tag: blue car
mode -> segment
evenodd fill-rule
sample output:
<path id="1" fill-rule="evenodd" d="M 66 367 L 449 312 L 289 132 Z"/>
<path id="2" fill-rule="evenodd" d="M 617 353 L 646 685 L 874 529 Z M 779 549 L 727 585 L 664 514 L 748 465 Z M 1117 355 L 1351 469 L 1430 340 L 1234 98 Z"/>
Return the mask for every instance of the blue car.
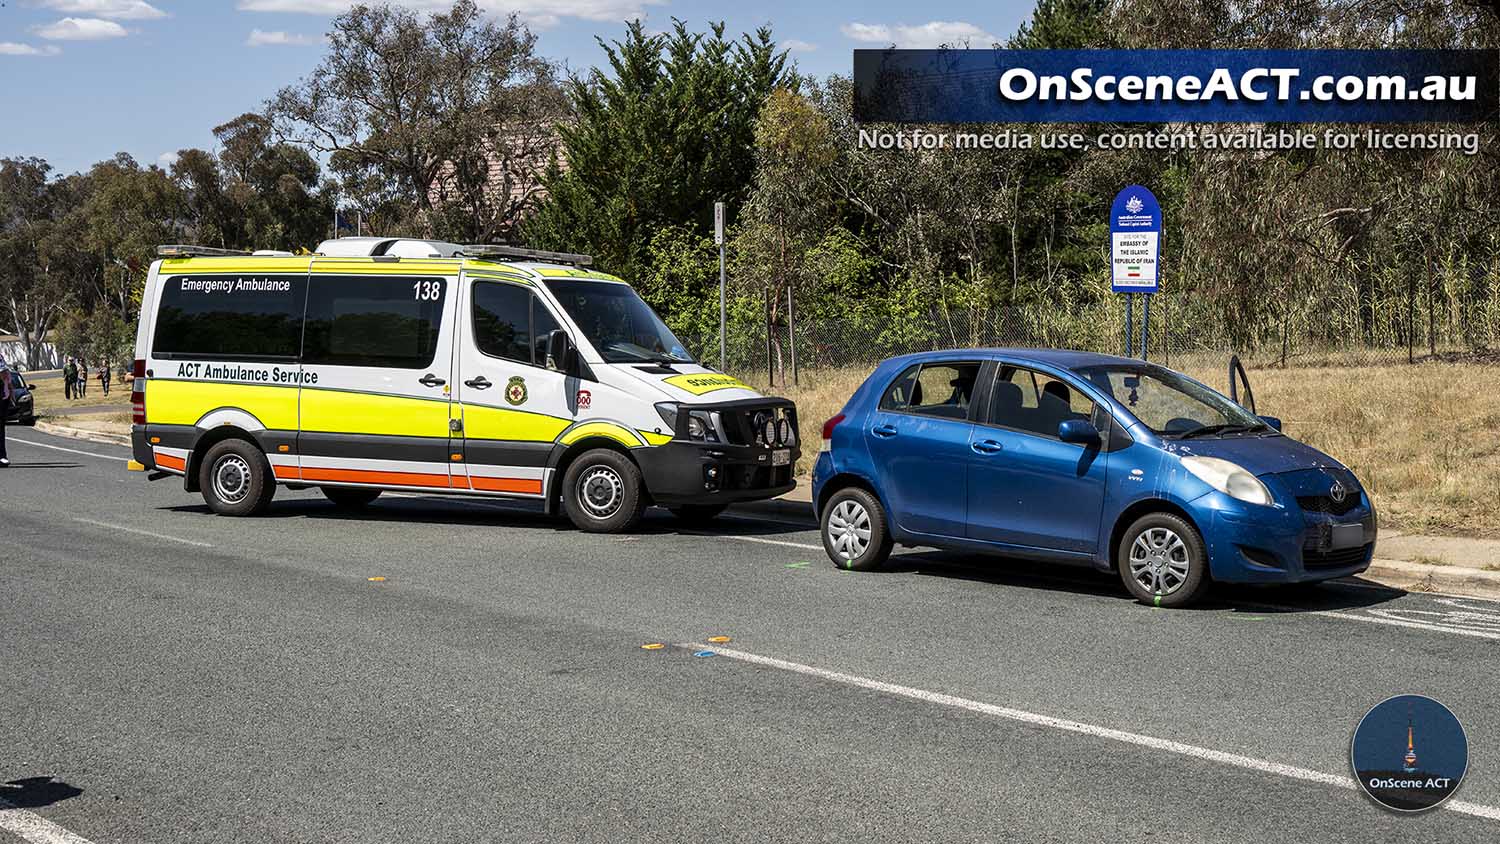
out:
<path id="1" fill-rule="evenodd" d="M 1256 416 L 1234 401 L 1181 373 L 1138 359 L 1060 350 L 987 349 L 912 354 L 887 360 L 864 382 L 840 413 L 826 422 L 813 474 L 813 495 L 825 550 L 837 566 L 858 570 L 879 569 L 896 543 L 1091 564 L 1101 571 L 1115 570 L 1136 598 L 1165 608 L 1189 605 L 1214 581 L 1241 583 L 1299 583 L 1349 576 L 1369 567 L 1378 527 L 1373 503 L 1352 471 L 1326 455 L 1281 433 L 1279 419 Z"/>

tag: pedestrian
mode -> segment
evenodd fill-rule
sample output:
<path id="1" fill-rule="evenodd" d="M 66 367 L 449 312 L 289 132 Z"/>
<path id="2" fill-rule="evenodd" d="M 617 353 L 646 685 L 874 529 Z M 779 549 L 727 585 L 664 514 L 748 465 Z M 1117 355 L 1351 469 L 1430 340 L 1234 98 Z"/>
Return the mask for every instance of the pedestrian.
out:
<path id="1" fill-rule="evenodd" d="M 5 468 L 10 465 L 7 455 L 5 441 L 5 421 L 11 411 L 13 402 L 13 393 L 11 372 L 8 366 L 0 361 L 0 468 Z"/>
<path id="2" fill-rule="evenodd" d="M 81 398 L 85 396 L 89 378 L 86 360 L 80 358 L 79 365 L 79 371 L 76 379 L 75 396 Z"/>
<path id="3" fill-rule="evenodd" d="M 101 384 L 102 395 L 107 398 L 109 395 L 111 380 L 111 368 L 107 360 L 99 370 L 98 378 Z"/>
<path id="4" fill-rule="evenodd" d="M 74 398 L 75 390 L 75 384 L 77 376 L 77 366 L 73 358 L 67 358 L 63 372 L 65 391 L 65 399 L 70 400 Z"/>

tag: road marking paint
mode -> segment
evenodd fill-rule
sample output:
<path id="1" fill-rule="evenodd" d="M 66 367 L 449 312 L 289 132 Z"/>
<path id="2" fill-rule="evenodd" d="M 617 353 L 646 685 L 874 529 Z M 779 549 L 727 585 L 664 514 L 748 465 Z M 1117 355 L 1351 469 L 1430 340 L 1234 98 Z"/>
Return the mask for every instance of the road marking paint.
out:
<path id="1" fill-rule="evenodd" d="M 138 529 L 130 527 L 83 518 L 73 517 L 73 521 L 113 530 L 117 530 L 125 532 L 197 547 L 212 548 L 212 544 Z"/>
<path id="2" fill-rule="evenodd" d="M 387 577 L 381 576 L 373 576 L 367 578 L 367 581 L 376 583 L 385 582 Z"/>
<path id="3" fill-rule="evenodd" d="M 662 649 L 665 647 L 664 643 L 648 643 L 641 645 L 641 649 L 652 650 L 657 650 Z"/>
<path id="4" fill-rule="evenodd" d="M 1319 616 L 1421 630 L 1495 640 L 1500 640 L 1500 631 L 1468 629 L 1397 618 L 1374 615 L 1366 615 L 1351 611 L 1333 610 L 1315 610 L 1271 604 L 1240 602 L 1245 606 L 1257 607 L 1306 616 Z"/>
<path id="5" fill-rule="evenodd" d="M 43 443 L 33 441 L 15 437 L 10 437 L 8 442 L 17 442 L 38 447 L 114 461 L 125 461 L 129 458 L 117 455 L 107 455 Z"/>
<path id="6" fill-rule="evenodd" d="M 739 536 L 725 534 L 703 533 L 687 531 L 682 531 L 685 535 L 732 540 L 789 547 L 810 550 L 819 550 L 821 546 L 778 540 L 767 539 L 759 537 Z"/>
<path id="7" fill-rule="evenodd" d="M 806 568 L 812 564 L 808 561 L 800 561 L 798 562 L 790 563 L 785 565 L 786 568 Z"/>
<path id="8" fill-rule="evenodd" d="M 1358 784 L 1351 778 L 1127 731 L 1059 718 L 941 693 L 843 673 L 808 665 L 726 648 L 712 648 L 712 652 L 724 657 L 878 692 L 1037 726 L 1066 731 L 1274 775 L 1351 790 L 1358 790 Z M 1449 800 L 1440 808 L 1493 820 L 1500 820 L 1500 807 Z M 692 643 L 680 643 L 677 647 L 696 651 L 702 646 Z"/>
<path id="9" fill-rule="evenodd" d="M 31 844 L 94 844 L 90 840 L 77 835 L 64 828 L 53 823 L 30 811 L 18 808 L 0 798 L 0 828 L 20 837 Z"/>
<path id="10" fill-rule="evenodd" d="M 731 637 L 726 635 L 715 635 L 707 638 L 707 641 L 711 643 L 726 643 L 731 641 Z"/>

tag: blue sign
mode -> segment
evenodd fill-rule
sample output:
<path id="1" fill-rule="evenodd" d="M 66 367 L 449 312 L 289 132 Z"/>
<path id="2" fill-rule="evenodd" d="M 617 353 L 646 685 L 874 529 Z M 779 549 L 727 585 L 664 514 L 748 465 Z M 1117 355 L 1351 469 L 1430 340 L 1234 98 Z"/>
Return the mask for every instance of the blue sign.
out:
<path id="1" fill-rule="evenodd" d="M 1173 123 L 1177 122 L 1252 123 L 1290 122 L 1347 123 L 1475 122 L 1494 119 L 1500 99 L 1500 51 L 1491 50 L 875 50 L 854 50 L 854 117 L 857 122 L 930 123 L 1041 123 L 1046 122 Z"/>
<path id="2" fill-rule="evenodd" d="M 1162 216 L 1158 201 L 1150 190 L 1138 185 L 1132 185 L 1119 192 L 1113 202 L 1110 214 L 1112 289 L 1117 292 L 1138 293 L 1157 293 L 1159 285 L 1160 238 L 1162 229 Z"/>

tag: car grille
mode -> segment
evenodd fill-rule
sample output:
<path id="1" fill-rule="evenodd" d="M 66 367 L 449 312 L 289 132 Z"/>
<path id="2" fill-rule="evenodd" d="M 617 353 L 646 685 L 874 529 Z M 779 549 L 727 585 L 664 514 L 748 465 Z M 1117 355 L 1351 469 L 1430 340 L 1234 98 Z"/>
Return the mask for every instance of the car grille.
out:
<path id="1" fill-rule="evenodd" d="M 1314 513 L 1325 513 L 1333 515 L 1344 515 L 1360 506 L 1362 500 L 1361 493 L 1350 491 L 1341 502 L 1336 502 L 1330 497 L 1321 495 L 1309 496 L 1298 496 L 1297 501 L 1303 511 Z"/>
<path id="2" fill-rule="evenodd" d="M 1303 554 L 1303 566 L 1305 570 L 1337 569 L 1355 566 L 1364 562 L 1371 549 L 1371 544 L 1361 546 L 1324 552 L 1304 548 Z"/>

